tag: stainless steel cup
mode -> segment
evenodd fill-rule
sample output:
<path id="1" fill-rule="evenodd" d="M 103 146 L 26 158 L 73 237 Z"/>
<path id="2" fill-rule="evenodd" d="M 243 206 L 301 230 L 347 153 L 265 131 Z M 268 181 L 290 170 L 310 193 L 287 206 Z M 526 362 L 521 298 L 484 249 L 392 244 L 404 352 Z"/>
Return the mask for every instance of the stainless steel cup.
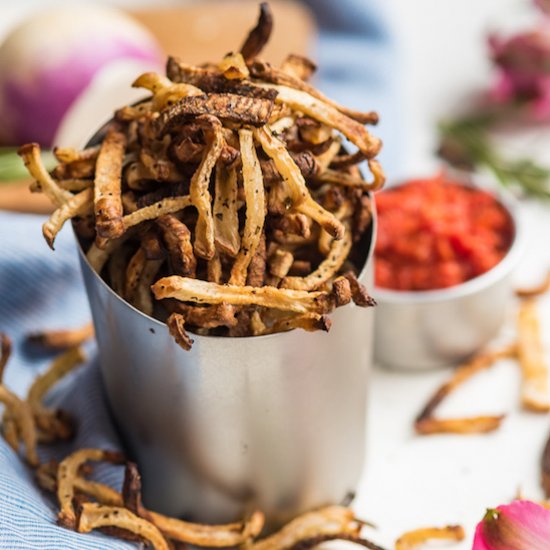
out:
<path id="1" fill-rule="evenodd" d="M 309 333 L 299 330 L 260 337 L 230 338 L 194 335 L 192 351 L 181 350 L 168 333 L 166 325 L 139 312 L 115 294 L 92 269 L 81 250 L 80 259 L 95 326 L 102 374 L 111 410 L 130 453 L 137 461 L 142 473 L 146 505 L 162 512 L 208 522 L 227 521 L 240 517 L 249 505 L 259 506 L 273 525 L 310 508 L 340 501 L 355 490 L 364 461 L 366 399 L 372 348 L 372 311 L 349 304 L 334 312 L 331 333 Z M 371 261 L 367 263 L 359 279 L 371 283 Z M 372 250 L 374 223 L 370 237 Z"/>

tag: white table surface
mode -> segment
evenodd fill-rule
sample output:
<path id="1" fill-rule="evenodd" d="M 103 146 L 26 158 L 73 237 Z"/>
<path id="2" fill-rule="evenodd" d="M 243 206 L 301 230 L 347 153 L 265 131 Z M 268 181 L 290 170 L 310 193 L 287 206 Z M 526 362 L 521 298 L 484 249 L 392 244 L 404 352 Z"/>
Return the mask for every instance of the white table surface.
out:
<path id="1" fill-rule="evenodd" d="M 375 368 L 371 377 L 368 434 L 367 463 L 355 505 L 358 515 L 377 524 L 380 530 L 370 533 L 372 539 L 389 547 L 397 535 L 406 530 L 424 526 L 460 523 L 467 529 L 467 541 L 451 548 L 470 549 L 475 524 L 483 515 L 485 508 L 508 502 L 521 489 L 525 495 L 534 499 L 542 498 L 539 482 L 539 463 L 541 451 L 550 429 L 549 416 L 524 413 L 519 409 L 519 372 L 514 362 L 505 362 L 480 375 L 457 392 L 440 409 L 441 414 L 458 415 L 507 412 L 508 416 L 499 430 L 493 434 L 477 436 L 414 436 L 412 421 L 429 396 L 450 374 L 448 370 L 406 374 Z M 487 30 L 504 25 L 508 27 L 531 17 L 527 0 L 390 0 L 396 32 L 402 48 L 405 155 L 396 174 L 428 173 L 438 165 L 432 154 L 436 140 L 435 123 L 470 92 L 484 86 L 490 78 L 490 67 L 485 54 L 484 34 Z M 550 265 L 550 252 L 545 235 L 550 235 L 550 207 L 534 203 L 524 203 L 521 210 L 528 243 L 525 255 L 517 274 L 518 284 L 535 283 Z M 0 21 L 0 37 L 6 28 L 26 13 L 47 3 L 42 0 L 22 0 L 2 4 L 3 15 Z M 546 344 L 550 338 L 550 297 L 540 302 Z M 524 143 L 542 150 L 550 137 L 539 133 L 525 138 Z M 509 321 L 502 334 L 514 331 L 515 312 L 512 304 Z M 136 4 L 122 0 L 105 3 Z"/>

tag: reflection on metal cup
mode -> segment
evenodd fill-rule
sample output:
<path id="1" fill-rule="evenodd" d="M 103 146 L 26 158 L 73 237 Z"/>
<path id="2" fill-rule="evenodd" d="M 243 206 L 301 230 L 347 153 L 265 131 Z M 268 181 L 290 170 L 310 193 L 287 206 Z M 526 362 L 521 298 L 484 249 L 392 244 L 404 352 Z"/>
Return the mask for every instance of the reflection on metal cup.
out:
<path id="1" fill-rule="evenodd" d="M 165 324 L 138 311 L 114 293 L 92 268 L 80 250 L 81 265 L 95 326 L 102 375 L 112 414 L 131 455 L 138 463 L 143 478 L 144 498 L 146 505 L 161 512 L 205 522 L 237 520 L 251 506 L 259 506 L 273 526 L 313 507 L 341 501 L 356 488 L 364 460 L 367 381 L 372 351 L 372 311 L 349 304 L 334 312 L 331 333 L 310 333 L 299 330 L 265 336 L 237 338 L 192 335 L 195 343 L 190 351 L 184 351 L 172 339 Z M 368 260 L 359 278 L 365 283 L 371 283 L 372 265 Z M 368 252 L 372 252 L 374 222 L 367 240 Z"/>

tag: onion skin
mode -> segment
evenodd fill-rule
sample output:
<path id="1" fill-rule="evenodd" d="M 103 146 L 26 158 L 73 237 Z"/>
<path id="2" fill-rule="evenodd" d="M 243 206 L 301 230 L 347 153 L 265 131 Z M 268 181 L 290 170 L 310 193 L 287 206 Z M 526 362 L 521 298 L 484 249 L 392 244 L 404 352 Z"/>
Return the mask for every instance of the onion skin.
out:
<path id="1" fill-rule="evenodd" d="M 113 61 L 124 59 L 138 60 L 150 65 L 152 70 L 161 66 L 163 55 L 153 36 L 138 23 L 123 13 L 112 9 L 88 6 L 76 6 L 61 8 L 38 14 L 25 21 L 10 34 L 0 48 L 0 142 L 13 145 L 31 141 L 36 141 L 45 146 L 50 146 L 61 120 L 71 105 L 88 86 L 98 71 Z"/>

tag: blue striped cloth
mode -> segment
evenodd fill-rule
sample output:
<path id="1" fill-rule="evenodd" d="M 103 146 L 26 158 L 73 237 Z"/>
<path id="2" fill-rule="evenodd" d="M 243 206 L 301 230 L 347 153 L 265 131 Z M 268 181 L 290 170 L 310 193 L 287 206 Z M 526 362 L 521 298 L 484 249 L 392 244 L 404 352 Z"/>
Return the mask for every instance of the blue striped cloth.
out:
<path id="1" fill-rule="evenodd" d="M 8 334 L 14 342 L 14 351 L 3 378 L 7 386 L 19 395 L 24 395 L 34 377 L 46 367 L 53 357 L 28 347 L 25 343 L 25 335 L 38 329 L 77 327 L 89 320 L 89 310 L 80 275 L 75 246 L 70 230 L 64 230 L 57 240 L 55 253 L 49 250 L 41 236 L 42 217 L 7 213 L 0 213 L 0 330 Z M 393 79 L 396 71 L 390 41 L 377 3 L 364 0 L 349 0 L 338 2 L 327 0 L 307 0 L 317 17 L 321 32 L 316 55 L 321 68 L 318 77 L 318 85 L 334 98 L 358 108 L 374 108 L 380 111 L 384 123 L 378 132 L 393 149 L 386 147 L 385 158 L 396 158 L 396 141 L 392 122 L 396 120 Z M 0 548 L 14 550 L 49 549 L 62 550 L 67 549 L 96 550 L 135 548 L 131 544 L 96 533 L 80 535 L 59 527 L 55 523 L 57 505 L 53 498 L 36 487 L 32 473 L 0 437 Z M 78 419 L 79 429 L 74 442 L 40 449 L 40 460 L 61 459 L 74 448 L 91 447 L 119 449 L 120 445 L 108 416 L 97 364 L 95 345 L 87 345 L 88 361 L 53 390 L 49 402 L 68 411 Z M 97 480 L 119 488 L 123 477 L 120 467 L 98 466 L 94 473 Z"/>

